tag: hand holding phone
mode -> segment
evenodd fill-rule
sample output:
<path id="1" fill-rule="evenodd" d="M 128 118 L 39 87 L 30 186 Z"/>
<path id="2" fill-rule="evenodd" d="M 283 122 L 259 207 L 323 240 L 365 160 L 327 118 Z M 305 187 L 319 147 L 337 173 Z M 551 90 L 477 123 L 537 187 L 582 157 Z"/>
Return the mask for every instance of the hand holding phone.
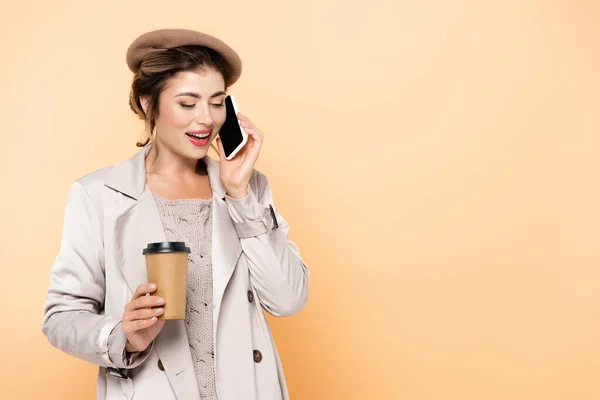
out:
<path id="1" fill-rule="evenodd" d="M 233 98 L 227 97 L 225 102 L 231 107 L 231 113 L 228 109 L 227 120 L 227 126 L 223 125 L 223 129 L 220 130 L 218 141 L 218 148 L 220 167 L 220 179 L 228 195 L 233 198 L 240 199 L 246 197 L 248 193 L 249 182 L 262 145 L 264 137 L 263 133 L 249 118 L 242 114 L 237 112 L 237 106 Z"/>

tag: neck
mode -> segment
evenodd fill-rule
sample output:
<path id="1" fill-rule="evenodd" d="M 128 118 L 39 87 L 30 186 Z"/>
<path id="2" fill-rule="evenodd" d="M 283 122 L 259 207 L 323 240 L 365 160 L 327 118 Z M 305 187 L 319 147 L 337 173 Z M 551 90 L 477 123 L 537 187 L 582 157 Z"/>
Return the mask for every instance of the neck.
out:
<path id="1" fill-rule="evenodd" d="M 185 158 L 172 153 L 163 146 L 162 146 L 158 152 L 156 146 L 152 146 L 146 158 L 146 173 L 162 175 L 169 177 L 177 177 L 181 178 L 190 177 L 197 175 L 197 170 L 198 160 Z"/>

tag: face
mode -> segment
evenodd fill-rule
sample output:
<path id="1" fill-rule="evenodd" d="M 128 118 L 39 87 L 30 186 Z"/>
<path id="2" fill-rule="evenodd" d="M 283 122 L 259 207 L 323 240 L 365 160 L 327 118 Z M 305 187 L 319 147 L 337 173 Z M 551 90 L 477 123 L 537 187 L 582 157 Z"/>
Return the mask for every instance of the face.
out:
<path id="1" fill-rule="evenodd" d="M 156 139 L 162 151 L 166 150 L 174 155 L 190 159 L 199 159 L 204 157 L 208 151 L 210 144 L 218 133 L 226 118 L 226 109 L 224 103 L 226 95 L 224 79 L 220 72 L 212 68 L 205 68 L 194 71 L 180 72 L 170 78 L 159 98 L 159 115 L 156 121 Z"/>

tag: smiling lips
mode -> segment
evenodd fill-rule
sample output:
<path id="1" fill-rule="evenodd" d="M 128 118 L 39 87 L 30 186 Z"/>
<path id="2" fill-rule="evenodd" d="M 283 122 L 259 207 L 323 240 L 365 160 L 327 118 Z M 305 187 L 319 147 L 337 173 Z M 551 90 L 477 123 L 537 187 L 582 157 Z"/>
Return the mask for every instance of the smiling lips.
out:
<path id="1" fill-rule="evenodd" d="M 186 135 L 187 136 L 189 141 L 195 146 L 200 147 L 206 146 L 209 142 L 211 131 L 212 130 L 197 130 L 199 131 L 187 132 Z"/>

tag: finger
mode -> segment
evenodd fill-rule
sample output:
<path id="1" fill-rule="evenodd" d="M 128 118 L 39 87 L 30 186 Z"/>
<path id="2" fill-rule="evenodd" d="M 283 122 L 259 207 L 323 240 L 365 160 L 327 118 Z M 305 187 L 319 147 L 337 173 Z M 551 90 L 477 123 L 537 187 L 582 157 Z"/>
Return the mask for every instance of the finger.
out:
<path id="1" fill-rule="evenodd" d="M 123 320 L 129 321 L 144 320 L 153 318 L 158 316 L 162 314 L 164 310 L 163 308 L 157 308 L 153 309 L 146 308 L 140 309 L 123 314 Z"/>
<path id="2" fill-rule="evenodd" d="M 245 132 L 251 137 L 253 142 L 252 145 L 253 148 L 259 147 L 262 145 L 263 139 L 260 135 L 259 133 L 254 130 L 250 129 L 245 129 Z"/>
<path id="3" fill-rule="evenodd" d="M 135 299 L 150 293 L 154 292 L 156 289 L 156 285 L 153 283 L 145 283 L 140 285 L 136 288 L 136 292 L 134 294 L 133 299 Z"/>
<path id="4" fill-rule="evenodd" d="M 237 118 L 240 120 L 240 124 L 244 127 L 248 127 L 260 132 L 260 129 L 258 129 L 257 125 L 254 123 L 247 117 L 243 115 L 241 115 L 241 118 Z"/>
<path id="5" fill-rule="evenodd" d="M 249 128 L 254 130 L 262 134 L 262 133 L 258 127 L 251 121 L 248 119 L 241 119 L 240 122 L 240 124 L 244 129 Z"/>
<path id="6" fill-rule="evenodd" d="M 219 150 L 218 153 L 220 162 L 226 161 L 225 160 L 225 154 L 222 143 L 219 136 L 218 138 L 217 136 L 217 142 Z"/>
<path id="7" fill-rule="evenodd" d="M 252 124 L 245 121 L 241 121 L 240 124 L 243 130 L 251 129 L 257 131 L 258 131 L 258 128 Z"/>
<path id="8" fill-rule="evenodd" d="M 238 112 L 237 117 L 239 120 L 247 123 L 252 124 L 252 122 L 248 117 L 243 114 Z"/>
<path id="9" fill-rule="evenodd" d="M 152 283 L 146 283 L 138 286 L 130 302 L 126 305 L 125 310 L 129 310 L 131 308 L 131 304 L 137 299 L 155 291 L 156 289 L 156 285 Z"/>
<path id="10" fill-rule="evenodd" d="M 164 299 L 160 297 L 156 296 L 144 296 L 130 302 L 129 312 L 137 310 L 142 309 L 150 308 L 164 305 Z"/>
<path id="11" fill-rule="evenodd" d="M 153 317 L 150 319 L 142 319 L 134 321 L 128 321 L 124 322 L 123 331 L 129 336 L 138 331 L 144 329 L 146 329 L 154 325 L 158 321 L 157 317 Z"/>
<path id="12" fill-rule="evenodd" d="M 246 132 L 250 130 L 256 132 L 262 138 L 264 138 L 264 133 L 259 129 L 256 126 L 242 122 L 242 127 L 244 130 Z"/>

